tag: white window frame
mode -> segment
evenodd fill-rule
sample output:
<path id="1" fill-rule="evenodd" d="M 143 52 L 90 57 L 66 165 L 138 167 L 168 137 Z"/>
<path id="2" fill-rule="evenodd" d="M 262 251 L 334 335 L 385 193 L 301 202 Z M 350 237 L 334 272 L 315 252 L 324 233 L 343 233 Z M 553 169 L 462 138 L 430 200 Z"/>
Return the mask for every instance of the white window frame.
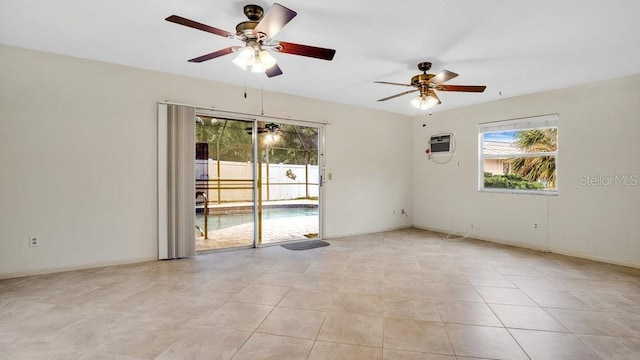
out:
<path id="1" fill-rule="evenodd" d="M 517 152 L 512 154 L 506 154 L 490 156 L 485 156 L 483 151 L 484 147 L 484 139 L 483 135 L 487 133 L 551 128 L 558 128 L 558 114 L 550 114 L 539 116 L 514 119 L 492 122 L 482 123 L 478 124 L 478 191 L 482 192 L 503 193 L 528 194 L 557 196 L 558 192 L 558 151 L 550 152 L 526 153 Z M 549 156 L 554 156 L 556 160 L 556 188 L 553 190 L 536 190 L 522 189 L 488 188 L 484 188 L 484 159 L 503 158 L 506 157 L 526 157 Z"/>

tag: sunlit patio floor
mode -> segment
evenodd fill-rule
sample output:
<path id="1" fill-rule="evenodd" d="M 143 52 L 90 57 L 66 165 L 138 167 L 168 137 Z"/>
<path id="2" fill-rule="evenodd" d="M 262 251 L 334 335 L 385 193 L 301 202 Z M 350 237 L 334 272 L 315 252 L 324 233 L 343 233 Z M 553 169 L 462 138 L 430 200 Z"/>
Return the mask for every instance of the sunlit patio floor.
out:
<path id="1" fill-rule="evenodd" d="M 319 232 L 318 227 L 319 221 L 317 216 L 299 216 L 274 219 L 263 221 L 262 244 L 303 239 L 311 237 Z M 251 246 L 253 243 L 254 223 L 248 223 L 217 230 L 209 231 L 207 240 L 202 236 L 196 237 L 196 250 L 200 251 L 227 248 L 242 246 Z"/>

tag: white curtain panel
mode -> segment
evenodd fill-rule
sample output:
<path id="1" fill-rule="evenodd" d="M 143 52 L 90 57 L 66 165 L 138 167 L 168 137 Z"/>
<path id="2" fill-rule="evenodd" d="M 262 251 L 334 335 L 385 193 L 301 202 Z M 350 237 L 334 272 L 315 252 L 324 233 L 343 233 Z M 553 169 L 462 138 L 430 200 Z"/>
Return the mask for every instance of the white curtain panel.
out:
<path id="1" fill-rule="evenodd" d="M 195 256 L 195 123 L 196 115 L 195 108 L 191 107 L 166 104 L 158 104 L 158 255 L 159 259 L 173 259 Z"/>

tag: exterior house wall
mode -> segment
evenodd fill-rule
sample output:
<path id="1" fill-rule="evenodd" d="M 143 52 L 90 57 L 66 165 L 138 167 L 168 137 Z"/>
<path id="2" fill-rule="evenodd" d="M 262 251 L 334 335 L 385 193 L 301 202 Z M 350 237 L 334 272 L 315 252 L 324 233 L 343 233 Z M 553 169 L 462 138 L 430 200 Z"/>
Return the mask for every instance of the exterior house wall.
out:
<path id="1" fill-rule="evenodd" d="M 489 172 L 495 175 L 502 175 L 504 174 L 504 170 L 503 165 L 504 161 L 500 159 L 488 159 L 484 160 L 484 170 L 485 172 Z"/>

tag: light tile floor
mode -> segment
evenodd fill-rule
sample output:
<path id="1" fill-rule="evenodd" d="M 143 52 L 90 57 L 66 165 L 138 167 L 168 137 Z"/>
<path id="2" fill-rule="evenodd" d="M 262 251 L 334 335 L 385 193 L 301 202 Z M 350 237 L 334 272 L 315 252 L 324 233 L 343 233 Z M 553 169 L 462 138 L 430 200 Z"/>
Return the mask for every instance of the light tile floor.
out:
<path id="1" fill-rule="evenodd" d="M 0 281 L 0 359 L 279 359 L 391 359 L 640 359 L 640 270 L 632 269 L 472 240 L 454 241 L 442 239 L 442 235 L 414 229 L 330 239 L 331 246 L 305 251 L 290 251 L 278 246 L 207 254 L 189 259 L 153 262 L 78 271 Z"/>

